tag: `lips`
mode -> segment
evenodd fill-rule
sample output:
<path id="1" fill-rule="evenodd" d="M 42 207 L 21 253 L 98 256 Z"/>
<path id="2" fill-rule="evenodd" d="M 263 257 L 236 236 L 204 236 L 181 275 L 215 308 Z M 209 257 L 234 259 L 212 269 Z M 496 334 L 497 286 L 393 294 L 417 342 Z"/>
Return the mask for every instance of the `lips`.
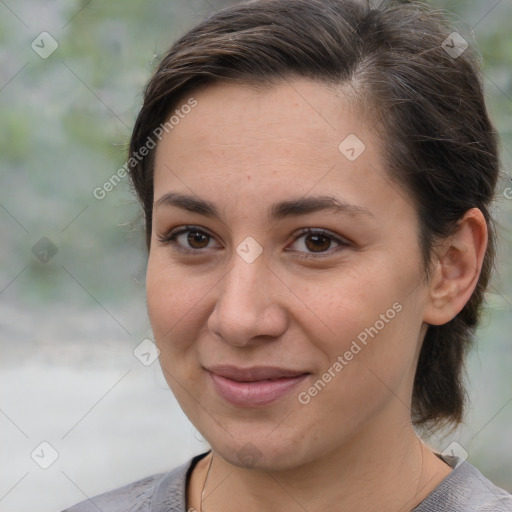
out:
<path id="1" fill-rule="evenodd" d="M 241 407 L 261 406 L 268 405 L 284 397 L 288 394 L 308 376 L 309 372 L 298 370 L 274 367 L 261 366 L 245 368 L 224 365 L 222 366 L 214 366 L 207 369 L 212 380 L 215 391 L 225 400 L 233 405 Z"/>

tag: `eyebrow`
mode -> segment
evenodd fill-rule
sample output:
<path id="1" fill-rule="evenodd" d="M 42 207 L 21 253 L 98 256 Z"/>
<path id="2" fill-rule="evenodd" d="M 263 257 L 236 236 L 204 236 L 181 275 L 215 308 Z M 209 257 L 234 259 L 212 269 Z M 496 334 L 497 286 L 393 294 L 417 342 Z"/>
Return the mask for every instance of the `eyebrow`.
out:
<path id="1" fill-rule="evenodd" d="M 375 217 L 367 208 L 361 206 L 350 204 L 337 198 L 330 196 L 309 196 L 275 203 L 270 207 L 268 217 L 270 221 L 280 220 L 288 217 L 308 214 L 323 211 L 331 211 L 335 213 L 352 214 L 360 214 Z M 215 204 L 207 200 L 201 199 L 195 196 L 176 193 L 167 193 L 159 198 L 154 204 L 154 209 L 164 206 L 174 206 L 190 212 L 199 214 L 208 217 L 220 219 L 219 211 Z"/>

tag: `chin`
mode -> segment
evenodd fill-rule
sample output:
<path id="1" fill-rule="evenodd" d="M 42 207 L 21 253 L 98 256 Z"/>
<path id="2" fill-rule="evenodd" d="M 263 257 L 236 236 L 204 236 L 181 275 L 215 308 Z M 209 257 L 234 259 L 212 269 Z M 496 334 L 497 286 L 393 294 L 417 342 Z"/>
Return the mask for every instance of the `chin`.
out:
<path id="1" fill-rule="evenodd" d="M 240 468 L 253 469 L 264 471 L 277 471 L 288 470 L 301 465 L 308 459 L 314 459 L 313 454 L 303 453 L 304 450 L 309 451 L 312 447 L 309 441 L 297 432 L 289 437 L 284 437 L 282 431 L 279 436 L 268 435 L 273 429 L 246 429 L 243 425 L 240 429 L 240 435 L 230 435 L 219 426 L 220 432 L 207 432 L 201 431 L 201 435 L 207 440 L 214 452 L 230 464 Z"/>

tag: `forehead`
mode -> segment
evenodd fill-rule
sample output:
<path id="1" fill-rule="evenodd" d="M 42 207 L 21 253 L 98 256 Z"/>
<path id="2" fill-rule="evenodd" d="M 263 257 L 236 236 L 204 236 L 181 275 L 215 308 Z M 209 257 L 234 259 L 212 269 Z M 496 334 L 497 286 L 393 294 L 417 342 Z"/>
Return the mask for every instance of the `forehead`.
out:
<path id="1" fill-rule="evenodd" d="M 336 132 L 340 128 L 340 120 L 355 121 L 346 117 L 351 110 L 352 104 L 345 95 L 338 93 L 336 89 L 324 83 L 303 78 L 297 79 L 290 79 L 272 83 L 261 83 L 217 82 L 201 88 L 190 94 L 197 99 L 197 106 L 191 114 L 197 114 L 198 110 L 203 114 L 203 127 L 207 129 L 222 122 L 223 132 L 217 131 L 218 135 L 223 135 L 225 129 L 230 133 L 229 126 L 235 123 L 243 123 L 249 128 L 263 125 L 275 128 L 282 127 L 288 135 L 291 131 L 288 122 L 299 119 L 308 121 L 294 126 L 294 135 L 320 133 L 326 128 Z M 269 132 L 268 136 L 273 136 L 276 132 Z M 208 114 L 215 114 L 211 117 L 204 117 Z M 179 104 L 183 104 L 186 99 L 182 99 Z"/>
<path id="2" fill-rule="evenodd" d="M 155 164 L 155 197 L 167 188 L 196 193 L 214 194 L 224 192 L 219 199 L 231 197 L 225 194 L 228 190 L 239 195 L 257 191 L 264 197 L 271 197 L 293 187 L 294 196 L 306 194 L 313 189 L 317 193 L 339 191 L 346 200 L 372 202 L 372 188 L 383 196 L 404 195 L 403 191 L 390 180 L 379 152 L 377 136 L 363 125 L 353 104 L 339 92 L 323 84 L 303 79 L 279 83 L 271 87 L 258 87 L 240 84 L 217 83 L 193 92 L 178 105 L 173 113 L 179 120 L 157 146 Z M 195 108 L 179 109 L 193 98 Z"/>
<path id="3" fill-rule="evenodd" d="M 278 153 L 290 161 L 307 159 L 304 164 L 314 165 L 328 162 L 335 163 L 340 157 L 339 145 L 345 137 L 358 131 L 360 140 L 369 138 L 357 124 L 357 118 L 351 112 L 348 104 L 323 85 L 306 80 L 296 80 L 269 87 L 260 87 L 248 84 L 216 83 L 198 90 L 188 98 L 184 98 L 169 116 L 173 121 L 172 129 L 165 133 L 162 141 L 157 148 L 156 163 L 171 157 L 175 162 L 192 155 L 195 161 L 217 157 L 222 157 L 226 166 L 242 157 L 251 157 L 255 163 L 276 157 Z M 193 109 L 183 109 L 192 97 L 196 105 Z"/>

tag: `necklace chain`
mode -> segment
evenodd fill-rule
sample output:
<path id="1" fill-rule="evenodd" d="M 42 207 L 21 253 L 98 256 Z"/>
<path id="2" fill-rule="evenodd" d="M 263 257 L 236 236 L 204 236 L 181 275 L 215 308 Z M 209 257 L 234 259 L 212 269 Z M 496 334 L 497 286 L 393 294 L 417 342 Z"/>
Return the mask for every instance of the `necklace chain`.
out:
<path id="1" fill-rule="evenodd" d="M 202 509 L 204 495 L 207 481 L 209 476 L 213 460 L 213 450 L 211 453 L 210 461 L 208 467 L 201 494 L 200 503 L 200 508 L 199 512 L 203 512 L 203 507 Z"/>

